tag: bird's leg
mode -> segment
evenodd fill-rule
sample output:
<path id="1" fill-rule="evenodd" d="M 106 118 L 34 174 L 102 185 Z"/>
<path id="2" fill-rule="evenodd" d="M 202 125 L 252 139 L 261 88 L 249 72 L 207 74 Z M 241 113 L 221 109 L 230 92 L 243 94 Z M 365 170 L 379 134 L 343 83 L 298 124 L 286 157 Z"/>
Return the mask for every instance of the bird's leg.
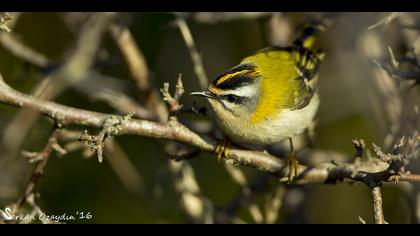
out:
<path id="1" fill-rule="evenodd" d="M 230 142 L 227 136 L 223 136 L 225 137 L 219 142 L 215 148 L 214 152 L 216 153 L 219 161 L 222 157 L 229 158 L 229 150 Z"/>
<path id="2" fill-rule="evenodd" d="M 290 149 L 289 158 L 288 156 L 289 174 L 289 178 L 288 176 L 289 182 L 293 181 L 293 178 L 298 175 L 298 167 L 299 169 L 298 163 L 299 165 L 296 155 L 296 153 L 293 146 L 292 138 L 289 138 Z"/>

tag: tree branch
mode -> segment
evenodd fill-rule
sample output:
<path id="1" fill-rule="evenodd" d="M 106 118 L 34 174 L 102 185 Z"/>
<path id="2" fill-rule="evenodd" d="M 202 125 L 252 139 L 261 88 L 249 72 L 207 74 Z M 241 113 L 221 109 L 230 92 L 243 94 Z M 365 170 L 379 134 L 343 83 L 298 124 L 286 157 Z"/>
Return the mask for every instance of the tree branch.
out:
<path id="1" fill-rule="evenodd" d="M 207 76 L 204 70 L 204 67 L 202 59 L 200 53 L 199 53 L 194 41 L 192 34 L 185 20 L 180 16 L 177 17 L 176 23 L 188 48 L 194 67 L 194 71 L 196 75 L 199 82 L 200 86 L 202 89 L 207 88 L 208 84 L 208 81 Z"/>
<path id="2" fill-rule="evenodd" d="M 334 183 L 347 179 L 366 183 L 370 186 L 374 183 L 382 181 L 389 181 L 392 176 L 400 174 L 401 161 L 403 157 L 397 155 L 393 157 L 391 163 L 384 163 L 383 161 L 373 160 L 361 163 L 358 162 L 345 164 L 327 163 L 312 167 L 300 165 L 298 175 L 295 179 L 294 184 L 321 183 Z M 0 75 L 0 101 L 7 104 L 36 111 L 43 115 L 51 118 L 58 123 L 65 125 L 75 124 L 95 128 L 103 129 L 105 122 L 112 115 L 84 110 L 70 107 L 32 97 L 19 92 L 9 87 Z M 137 135 L 154 138 L 172 140 L 191 145 L 203 151 L 210 152 L 214 150 L 217 141 L 207 136 L 197 134 L 174 119 L 166 123 L 161 123 L 135 119 L 130 119 L 123 123 L 116 135 Z M 284 161 L 265 152 L 232 148 L 230 159 L 225 159 L 227 163 L 248 166 L 280 177 L 285 176 L 287 171 L 284 167 Z M 418 149 L 420 141 L 420 134 L 409 140 L 413 149 Z M 400 181 L 407 180 L 407 176 L 405 178 Z M 418 154 L 409 154 L 416 156 Z"/>
<path id="3" fill-rule="evenodd" d="M 156 117 L 158 121 L 162 123 L 167 122 L 168 118 L 168 113 L 172 124 L 176 124 L 177 120 L 174 115 L 178 112 L 184 112 L 186 106 L 180 106 L 170 107 L 172 112 L 169 112 L 165 104 L 158 91 L 151 82 L 148 73 L 147 65 L 144 57 L 127 26 L 116 23 L 110 27 L 110 31 L 124 58 L 129 68 L 129 70 L 137 86 L 145 105 Z M 210 223 L 214 222 L 213 217 L 213 206 L 210 201 L 203 197 L 192 167 L 188 162 L 178 163 L 171 160 L 167 162 L 169 170 L 173 178 L 174 186 L 179 198 L 179 203 L 186 216 L 193 221 L 199 223 Z M 169 84 L 167 89 L 161 90 L 165 96 L 175 104 L 179 104 L 179 99 L 183 92 L 181 80 L 179 78 L 174 97 L 169 94 Z M 173 143 L 167 142 L 158 142 L 162 145 L 166 155 L 170 157 L 181 158 L 176 154 L 180 153 L 179 146 Z M 197 148 L 193 153 L 181 156 L 184 157 L 193 156 L 200 152 Z"/>
<path id="4" fill-rule="evenodd" d="M 375 224 L 385 224 L 384 214 L 383 212 L 382 203 L 381 188 L 378 186 L 371 188 L 371 192 L 373 199 L 374 214 Z"/>
<path id="5" fill-rule="evenodd" d="M 60 125 L 54 123 L 54 126 L 47 143 L 41 152 L 37 153 L 27 153 L 26 155 L 33 159 L 36 163 L 34 168 L 23 193 L 20 197 L 16 203 L 16 209 L 19 209 L 26 201 L 27 197 L 33 193 L 40 177 L 42 175 L 47 164 L 50 156 L 54 150 L 59 150 L 59 154 L 60 153 L 64 154 L 64 150 L 57 147 L 57 139 L 59 135 L 60 129 Z"/>

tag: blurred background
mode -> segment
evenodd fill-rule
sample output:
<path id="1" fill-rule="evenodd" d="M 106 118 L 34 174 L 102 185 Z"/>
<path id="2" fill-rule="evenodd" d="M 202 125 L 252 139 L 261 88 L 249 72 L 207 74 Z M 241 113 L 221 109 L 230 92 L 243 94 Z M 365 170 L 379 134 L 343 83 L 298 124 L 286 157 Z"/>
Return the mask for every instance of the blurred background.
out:
<path id="1" fill-rule="evenodd" d="M 362 183 L 343 183 L 332 185 L 287 186 L 279 183 L 275 178 L 246 167 L 231 169 L 212 155 L 204 153 L 188 161 L 176 162 L 167 157 L 162 140 L 133 136 L 115 137 L 109 145 L 111 150 L 105 152 L 104 162 L 100 165 L 96 157 L 86 158 L 86 148 L 78 147 L 77 140 L 84 128 L 73 127 L 59 143 L 68 148 L 76 147 L 62 158 L 53 153 L 36 188 L 38 206 L 48 215 L 89 211 L 94 218 L 66 222 L 71 223 L 237 223 L 360 223 L 358 216 L 371 223 L 373 218 L 372 199 L 368 188 Z M 402 92 L 401 85 L 377 64 L 390 59 L 389 46 L 397 58 L 413 53 L 419 57 L 418 13 L 335 13 L 333 26 L 319 39 L 317 46 L 328 53 L 320 71 L 320 89 L 321 103 L 313 130 L 297 140 L 300 151 L 321 151 L 327 153 L 316 160 L 300 160 L 304 164 L 315 164 L 334 160 L 338 162 L 350 161 L 354 154 L 352 139 L 364 139 L 368 147 L 373 141 L 387 150 L 403 135 L 410 135 L 419 128 L 418 114 L 409 122 L 402 122 L 404 115 L 412 117 L 413 110 L 405 110 L 407 106 L 416 107 L 420 103 L 418 87 Z M 224 71 L 235 65 L 243 58 L 268 45 L 289 46 L 307 21 L 320 17 L 322 13 L 120 13 L 114 17 L 114 26 L 128 29 L 143 55 L 152 87 L 161 88 L 168 81 L 173 88 L 180 72 L 186 92 L 200 91 L 200 85 L 187 41 L 189 31 L 203 63 L 205 77 L 210 81 Z M 80 42 L 88 47 L 95 47 L 94 42 L 79 40 L 78 35 L 93 14 L 87 13 L 20 13 L 11 28 L 11 33 L 0 32 L 0 72 L 10 86 L 25 93 L 33 94 L 49 75 L 62 66 Z M 117 108 L 119 99 L 130 99 L 141 106 L 145 106 L 144 94 L 140 92 L 115 36 L 116 28 L 103 32 L 91 69 L 107 77 L 103 80 L 89 79 L 71 86 L 52 99 L 61 104 L 105 113 L 124 114 L 129 112 Z M 44 117 L 36 117 L 32 123 L 26 120 L 34 114 L 0 103 L 0 210 L 13 204 L 21 195 L 33 168 L 21 151 L 41 151 L 48 139 L 52 123 Z M 402 184 L 386 184 L 383 190 L 384 213 L 388 223 L 419 223 L 418 205 L 412 199 L 419 187 Z M 180 120 L 203 133 L 213 129 L 211 114 L 207 116 L 180 114 Z M 17 52 L 10 40 L 15 40 L 41 55 L 30 61 Z M 237 171 L 250 182 L 251 188 L 244 187 L 231 175 Z M 192 104 L 195 99 L 185 94 L 181 100 L 186 104 Z M 412 172 L 420 169 L 418 163 L 412 163 Z M 207 107 L 205 103 L 197 99 L 197 105 Z M 213 214 L 222 214 L 215 221 Z M 25 205 L 24 209 L 30 211 L 30 207 Z"/>

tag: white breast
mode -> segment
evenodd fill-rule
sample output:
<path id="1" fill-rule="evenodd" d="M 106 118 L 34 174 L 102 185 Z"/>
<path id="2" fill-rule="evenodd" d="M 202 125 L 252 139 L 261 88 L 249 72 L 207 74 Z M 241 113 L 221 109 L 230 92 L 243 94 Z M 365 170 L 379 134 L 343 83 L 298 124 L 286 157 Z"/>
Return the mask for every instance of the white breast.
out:
<path id="1" fill-rule="evenodd" d="M 319 104 L 319 95 L 315 93 L 309 104 L 304 108 L 297 110 L 284 110 L 276 117 L 272 119 L 268 119 L 258 124 L 253 124 L 244 120 L 242 121 L 234 119 L 230 120 L 224 119 L 218 119 L 218 124 L 233 141 L 239 143 L 262 146 L 273 144 L 294 136 L 304 131 L 304 129 L 308 127 L 315 115 Z"/>
<path id="2" fill-rule="evenodd" d="M 297 110 L 285 110 L 278 115 L 275 119 L 262 122 L 261 129 L 267 133 L 266 141 L 270 143 L 275 143 L 287 138 L 290 138 L 304 131 L 304 129 L 308 127 L 314 118 L 319 105 L 319 95 L 315 93 L 309 104 L 305 107 L 301 109 Z"/>

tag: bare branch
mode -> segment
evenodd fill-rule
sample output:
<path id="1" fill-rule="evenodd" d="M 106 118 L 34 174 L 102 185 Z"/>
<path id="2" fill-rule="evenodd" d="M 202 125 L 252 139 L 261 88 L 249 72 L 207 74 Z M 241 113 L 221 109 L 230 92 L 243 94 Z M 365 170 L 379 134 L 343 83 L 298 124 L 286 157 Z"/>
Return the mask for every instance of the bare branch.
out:
<path id="1" fill-rule="evenodd" d="M 405 162 L 401 156 L 395 156 L 391 164 L 380 162 L 367 162 L 359 164 L 347 164 L 327 163 L 314 167 L 300 166 L 298 175 L 295 179 L 295 184 L 314 183 L 335 182 L 347 179 L 364 182 L 370 185 L 382 181 L 386 181 L 393 175 L 397 175 Z M 36 111 L 55 120 L 55 121 L 64 125 L 74 124 L 103 129 L 104 121 L 109 119 L 112 115 L 73 108 L 35 98 L 21 93 L 12 89 L 0 77 L 0 101 L 13 106 L 25 108 Z M 196 147 L 203 151 L 209 152 L 213 152 L 217 141 L 204 135 L 200 136 L 176 121 L 169 122 L 165 124 L 142 120 L 132 119 L 125 122 L 119 126 L 117 135 L 131 134 L 162 139 L 172 140 L 188 144 Z M 284 162 L 280 159 L 264 152 L 238 149 L 234 147 L 231 151 L 231 157 L 225 161 L 231 164 L 239 164 L 252 167 L 278 176 L 285 176 Z M 418 145 L 419 139 L 417 136 L 411 139 L 414 144 Z M 409 153 L 407 155 L 414 155 Z"/>
<path id="2" fill-rule="evenodd" d="M 230 165 L 225 165 L 225 168 L 227 172 L 235 183 L 239 185 L 243 194 L 242 196 L 245 198 L 250 198 L 250 196 L 254 194 L 249 186 L 249 185 L 244 173 L 238 168 L 234 166 Z M 251 216 L 255 222 L 260 224 L 263 223 L 264 219 L 262 212 L 258 205 L 254 202 L 251 202 L 248 207 L 248 210 Z"/>
<path id="3" fill-rule="evenodd" d="M 366 224 L 366 222 L 362 217 L 358 216 L 358 220 L 359 220 L 361 224 Z"/>
<path id="4" fill-rule="evenodd" d="M 115 23 L 109 27 L 111 34 L 118 46 L 129 68 L 129 70 L 133 78 L 136 83 L 138 90 L 143 92 L 151 90 L 151 87 L 148 76 L 149 77 L 147 65 L 144 56 L 138 47 L 130 31 L 127 27 L 119 25 Z"/>
<path id="5" fill-rule="evenodd" d="M 113 168 L 116 174 L 126 189 L 132 193 L 141 196 L 142 200 L 146 201 L 145 190 L 145 185 L 143 177 L 137 170 L 135 166 L 122 148 L 118 143 L 116 139 L 110 138 L 107 145 L 105 147 L 104 152 L 110 164 L 111 168 Z"/>
<path id="6" fill-rule="evenodd" d="M 76 45 L 74 49 L 67 58 L 63 65 L 43 79 L 41 84 L 37 85 L 33 91 L 33 96 L 39 97 L 45 100 L 50 100 L 54 98 L 70 85 L 79 84 L 91 74 L 90 68 L 96 55 L 96 52 L 99 47 L 100 38 L 106 30 L 108 25 L 115 15 L 115 13 L 92 13 L 87 21 L 83 25 L 77 37 Z M 3 137 L 2 142 L 9 148 L 8 152 L 8 156 L 12 156 L 16 154 L 18 149 L 21 145 L 27 133 L 36 121 L 39 114 L 22 110 L 17 114 L 13 120 L 8 126 Z M 28 58 L 23 58 L 40 65 L 47 62 L 42 62 L 46 58 L 38 60 L 44 57 L 25 46 L 20 45 L 20 48 L 24 49 L 26 54 L 37 54 L 38 59 L 34 61 Z M 18 128 L 19 132 L 15 132 Z"/>
<path id="7" fill-rule="evenodd" d="M 199 12 L 193 14 L 192 17 L 196 22 L 210 24 L 214 24 L 223 22 L 227 22 L 237 20 L 246 20 L 258 18 L 267 16 L 273 13 L 269 12 Z"/>
<path id="8" fill-rule="evenodd" d="M 102 163 L 103 159 L 103 151 L 105 144 L 105 140 L 113 136 L 118 135 L 121 130 L 121 127 L 129 120 L 133 117 L 134 113 L 130 113 L 126 115 L 121 117 L 113 116 L 108 117 L 110 118 L 105 119 L 103 123 L 102 128 L 98 135 L 89 135 L 86 129 L 81 135 L 79 139 L 80 142 L 85 143 L 91 146 L 91 150 L 92 154 L 97 153 L 99 163 Z"/>
<path id="9" fill-rule="evenodd" d="M 382 203 L 381 188 L 378 186 L 371 188 L 371 193 L 373 198 L 374 216 L 376 225 L 377 224 L 385 224 L 384 214 L 383 212 Z"/>
<path id="10" fill-rule="evenodd" d="M 128 27 L 115 23 L 110 26 L 109 29 L 113 38 L 115 41 L 121 52 L 132 76 L 131 76 L 137 86 L 138 91 L 141 93 L 144 99 L 146 108 L 154 112 L 157 119 L 162 122 L 166 120 L 168 111 L 158 92 L 154 87 L 150 80 L 146 61 L 143 54 L 137 44 Z"/>
<path id="11" fill-rule="evenodd" d="M 21 59 L 37 66 L 41 68 L 47 68 L 51 63 L 46 56 L 40 53 L 35 51 L 21 42 L 18 37 L 12 33 L 1 33 L 0 31 L 0 44 L 5 48 L 10 51 L 13 55 Z"/>
<path id="12" fill-rule="evenodd" d="M 286 190 L 284 186 L 277 186 L 271 196 L 267 196 L 268 199 L 266 201 L 265 212 L 266 216 L 265 219 L 266 223 L 270 224 L 274 224 L 277 220 L 279 215 L 279 211 L 283 203 L 283 199 L 286 192 Z"/>
<path id="13" fill-rule="evenodd" d="M 57 138 L 59 135 L 61 125 L 57 124 L 54 127 L 47 143 L 41 152 L 37 153 L 38 160 L 35 165 L 34 169 L 27 184 L 26 183 L 25 189 L 16 204 L 16 208 L 20 208 L 25 202 L 28 196 L 34 192 L 40 176 L 42 175 L 47 164 L 50 156 L 52 152 L 56 149 L 55 147 L 57 144 Z"/>
<path id="14" fill-rule="evenodd" d="M 398 175 L 392 176 L 388 179 L 388 181 L 397 182 L 402 181 L 419 182 L 420 184 L 420 175 L 408 174 L 402 174 Z"/>
<path id="15" fill-rule="evenodd" d="M 195 73 L 199 82 L 201 88 L 203 89 L 207 88 L 208 84 L 208 81 L 207 76 L 205 72 L 204 67 L 201 56 L 198 51 L 195 44 L 192 34 L 186 22 L 182 17 L 178 17 L 176 21 L 176 22 L 190 53 L 191 58 L 193 62 L 194 70 Z"/>
<path id="16" fill-rule="evenodd" d="M 369 29 L 367 30 L 372 30 L 377 28 L 386 24 L 389 24 L 391 22 L 400 15 L 403 13 L 399 12 L 393 12 L 386 17 L 382 19 L 376 23 L 367 28 Z"/>
<path id="17" fill-rule="evenodd" d="M 100 90 L 96 92 L 89 94 L 92 99 L 101 101 L 105 102 L 116 110 L 122 113 L 126 113 L 135 112 L 134 117 L 141 119 L 150 120 L 156 120 L 157 118 L 155 114 L 149 110 L 142 106 L 136 103 L 133 99 L 126 95 L 122 93 L 115 91 L 110 90 Z"/>
<path id="18" fill-rule="evenodd" d="M 127 63 L 133 78 L 136 82 L 137 88 L 141 94 L 147 108 L 154 113 L 159 122 L 166 123 L 168 119 L 168 111 L 164 102 L 159 95 L 158 90 L 154 89 L 153 85 L 150 81 L 148 74 L 146 62 L 140 50 L 130 32 L 128 27 L 115 24 L 110 27 L 111 33 Z M 181 207 L 189 218 L 196 222 L 213 222 L 212 204 L 202 196 L 192 168 L 189 164 L 185 162 L 181 165 L 169 160 L 168 165 L 174 181 L 175 189 L 179 195 L 179 200 Z M 179 100 L 183 92 L 183 87 L 181 78 L 179 78 L 173 98 L 169 92 L 169 85 L 164 86 L 162 91 L 170 106 L 170 110 L 171 124 L 177 124 L 175 115 L 179 112 L 194 111 L 194 107 L 190 108 L 180 104 Z M 179 145 L 167 142 L 160 142 L 167 155 L 171 158 L 178 159 L 190 158 L 197 155 L 201 151 L 197 148 L 191 152 L 184 152 L 179 150 Z"/>
<path id="19" fill-rule="evenodd" d="M 268 38 L 267 42 L 268 40 L 269 45 L 288 46 L 291 40 L 291 36 L 293 32 L 292 30 L 291 21 L 287 20 L 283 13 L 272 13 L 272 14 L 269 18 L 265 24 L 266 32 Z"/>

